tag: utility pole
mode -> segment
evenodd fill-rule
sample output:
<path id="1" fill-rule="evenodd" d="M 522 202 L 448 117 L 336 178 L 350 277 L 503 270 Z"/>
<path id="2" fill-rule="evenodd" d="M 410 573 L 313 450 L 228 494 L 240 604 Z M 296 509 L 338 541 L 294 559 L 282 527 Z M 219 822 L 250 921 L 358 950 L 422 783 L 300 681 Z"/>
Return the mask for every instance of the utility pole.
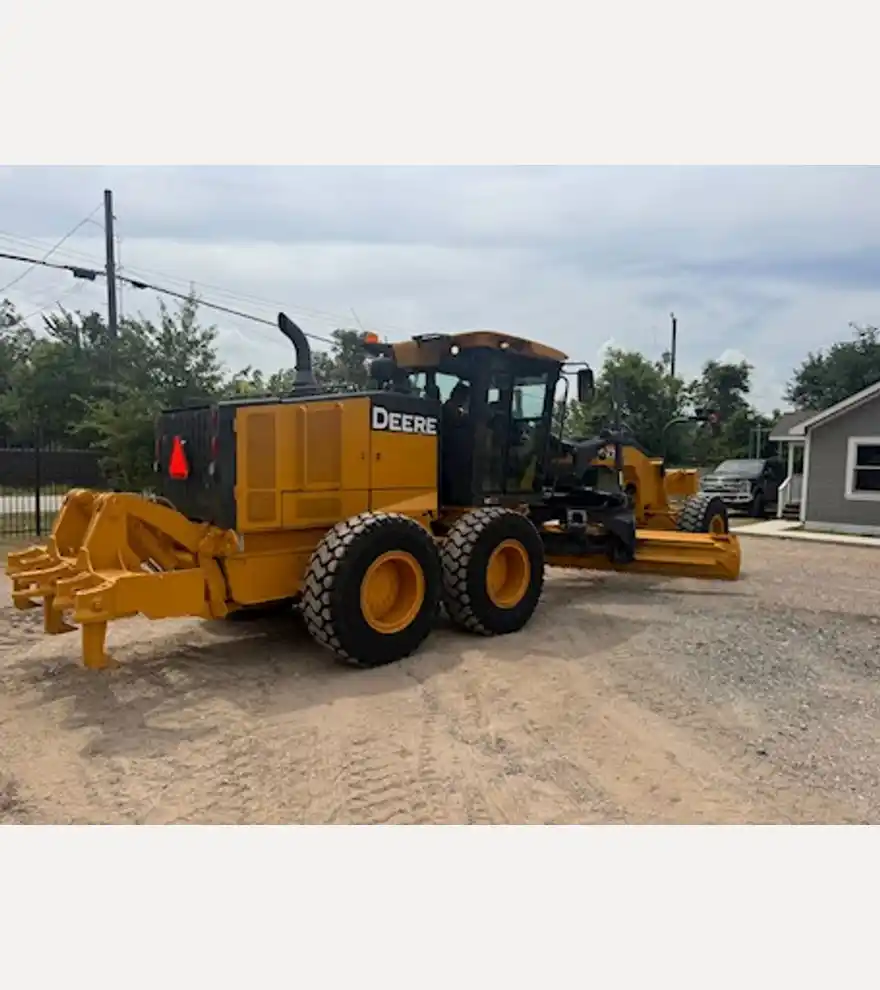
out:
<path id="1" fill-rule="evenodd" d="M 671 377 L 675 377 L 676 363 L 677 337 L 677 320 L 674 313 L 671 313 L 671 340 L 670 363 L 670 373 Z"/>
<path id="2" fill-rule="evenodd" d="M 118 333 L 117 291 L 116 277 L 114 225 L 112 190 L 104 190 L 104 218 L 106 254 L 106 266 L 105 270 L 107 287 L 108 328 L 112 339 L 117 339 Z"/>

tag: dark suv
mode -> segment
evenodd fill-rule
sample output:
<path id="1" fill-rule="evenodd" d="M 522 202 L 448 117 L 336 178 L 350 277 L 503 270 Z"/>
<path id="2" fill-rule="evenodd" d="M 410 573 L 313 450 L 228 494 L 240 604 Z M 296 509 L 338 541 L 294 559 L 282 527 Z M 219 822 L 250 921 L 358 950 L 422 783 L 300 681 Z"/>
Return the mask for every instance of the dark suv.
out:
<path id="1" fill-rule="evenodd" d="M 777 504 L 779 486 L 786 476 L 785 464 L 778 458 L 734 459 L 724 461 L 701 479 L 701 491 L 720 497 L 728 508 L 746 510 L 752 517 L 764 517 L 768 506 Z"/>

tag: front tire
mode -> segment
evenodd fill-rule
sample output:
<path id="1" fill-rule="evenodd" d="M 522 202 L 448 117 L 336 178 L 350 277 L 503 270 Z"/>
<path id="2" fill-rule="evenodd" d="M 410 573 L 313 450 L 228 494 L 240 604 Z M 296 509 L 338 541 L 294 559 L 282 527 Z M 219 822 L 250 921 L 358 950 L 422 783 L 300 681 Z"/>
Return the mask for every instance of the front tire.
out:
<path id="1" fill-rule="evenodd" d="M 341 660 L 364 669 L 398 661 L 414 652 L 428 636 L 437 614 L 442 591 L 439 556 L 432 536 L 416 521 L 402 514 L 367 512 L 341 522 L 329 530 L 314 552 L 306 573 L 302 602 L 305 624 L 315 641 L 331 650 Z"/>
<path id="2" fill-rule="evenodd" d="M 716 535 L 724 535 L 729 533 L 729 520 L 727 508 L 721 499 L 706 493 L 699 493 L 686 499 L 683 505 L 677 521 L 677 527 L 679 531 L 693 533 L 710 533 Z"/>
<path id="3" fill-rule="evenodd" d="M 544 545 L 539 533 L 531 521 L 520 513 L 498 507 L 474 510 L 462 517 L 451 527 L 441 552 L 445 604 L 451 621 L 467 631 L 486 636 L 509 634 L 521 630 L 532 617 L 541 596 L 544 580 Z"/>

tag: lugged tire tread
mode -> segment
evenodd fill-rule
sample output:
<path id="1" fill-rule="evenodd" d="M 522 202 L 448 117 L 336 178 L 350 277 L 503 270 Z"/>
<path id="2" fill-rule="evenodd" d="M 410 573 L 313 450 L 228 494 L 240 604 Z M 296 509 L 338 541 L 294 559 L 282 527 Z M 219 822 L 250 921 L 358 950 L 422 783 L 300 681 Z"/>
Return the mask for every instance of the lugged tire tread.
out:
<path id="1" fill-rule="evenodd" d="M 478 541 L 490 524 L 505 516 L 521 516 L 521 514 L 502 507 L 488 507 L 475 510 L 460 518 L 451 528 L 441 550 L 441 562 L 444 584 L 444 601 L 450 620 L 456 625 L 475 634 L 486 636 L 498 635 L 496 631 L 489 628 L 474 612 L 468 587 L 471 559 Z M 538 586 L 537 604 L 543 590 L 544 580 L 543 559 L 540 566 L 532 575 L 533 587 L 536 582 Z"/>
<path id="2" fill-rule="evenodd" d="M 436 554 L 436 546 L 430 534 L 415 520 L 405 514 L 367 511 L 338 523 L 329 530 L 315 549 L 306 572 L 301 607 L 307 629 L 316 642 L 332 651 L 337 658 L 351 665 L 363 668 L 374 665 L 354 656 L 342 644 L 339 633 L 339 623 L 345 621 L 345 614 L 334 615 L 332 597 L 338 575 L 346 563 L 346 558 L 359 541 L 370 533 L 391 525 L 409 528 Z M 410 655 L 421 642 L 415 644 L 403 656 Z"/>

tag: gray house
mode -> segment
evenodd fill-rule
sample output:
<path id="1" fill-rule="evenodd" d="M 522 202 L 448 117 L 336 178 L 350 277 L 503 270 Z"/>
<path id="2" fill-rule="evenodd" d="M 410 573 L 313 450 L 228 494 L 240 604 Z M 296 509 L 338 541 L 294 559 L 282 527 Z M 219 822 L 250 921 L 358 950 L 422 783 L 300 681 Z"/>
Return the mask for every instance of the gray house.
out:
<path id="1" fill-rule="evenodd" d="M 786 479 L 780 487 L 777 513 L 779 517 L 799 518 L 806 529 L 880 536 L 880 380 L 873 385 L 820 412 L 802 411 L 785 414 L 772 430 L 769 438 L 787 452 L 788 471 Z"/>

